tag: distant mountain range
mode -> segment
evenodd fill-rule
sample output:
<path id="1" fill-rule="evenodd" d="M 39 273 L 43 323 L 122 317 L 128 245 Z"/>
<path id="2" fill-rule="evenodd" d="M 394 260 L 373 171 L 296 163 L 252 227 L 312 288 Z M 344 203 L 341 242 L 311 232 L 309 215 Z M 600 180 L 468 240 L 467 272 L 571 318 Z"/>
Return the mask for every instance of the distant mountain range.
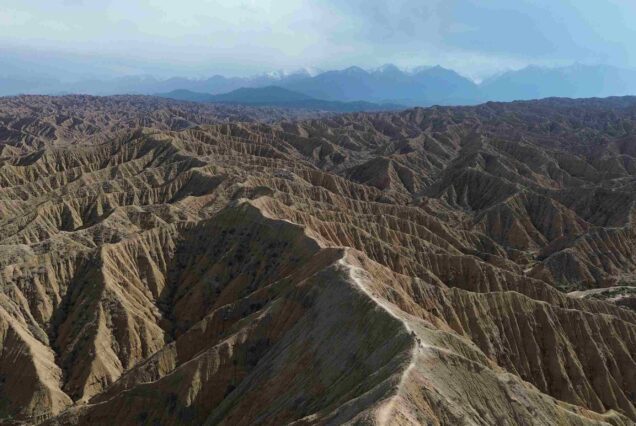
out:
<path id="1" fill-rule="evenodd" d="M 388 102 L 413 105 L 450 104 L 467 104 L 481 102 L 483 98 L 478 86 L 470 80 L 461 76 L 455 72 L 438 66 L 424 69 L 414 73 L 407 73 L 392 65 L 388 65 L 370 72 L 358 67 L 353 67 L 340 71 L 329 71 L 310 78 L 282 82 L 284 87 L 322 99 L 343 101 L 364 100 L 374 102 Z"/>
<path id="2" fill-rule="evenodd" d="M 261 88 L 241 88 L 224 94 L 214 95 L 181 89 L 156 95 L 161 97 L 179 100 L 208 103 L 219 103 L 236 104 L 252 106 L 272 106 L 288 108 L 298 108 L 340 112 L 395 110 L 404 109 L 405 106 L 397 104 L 383 104 L 361 101 L 342 102 L 317 99 L 307 95 L 277 86 L 269 86 Z"/>
<path id="3" fill-rule="evenodd" d="M 601 65 L 593 66 L 577 64 L 572 66 L 557 68 L 545 68 L 533 66 L 527 67 L 518 71 L 509 72 L 484 81 L 480 86 L 481 93 L 489 100 L 506 101 L 536 99 L 551 97 L 561 97 L 578 98 L 615 96 L 636 94 L 636 70 L 630 70 Z"/>
<path id="4" fill-rule="evenodd" d="M 290 74 L 272 73 L 246 78 L 215 76 L 205 79 L 191 79 L 176 77 L 163 80 L 146 76 L 83 80 L 73 83 L 64 83 L 40 75 L 30 78 L 27 73 L 17 77 L 9 75 L 3 77 L 0 70 L 0 95 L 10 95 L 22 93 L 56 94 L 81 93 L 100 95 L 119 94 L 167 94 L 177 91 L 186 91 L 202 94 L 217 95 L 231 92 L 244 88 L 266 88 L 272 86 L 289 90 L 308 98 L 293 100 L 298 103 L 314 102 L 318 100 L 336 102 L 360 102 L 412 106 L 477 104 L 487 101 L 523 100 L 550 97 L 601 97 L 620 95 L 636 94 L 636 71 L 601 65 L 586 65 L 576 64 L 568 67 L 550 68 L 531 66 L 492 77 L 479 84 L 451 70 L 439 66 L 423 67 L 411 72 L 404 71 L 391 64 L 374 70 L 366 70 L 356 67 L 315 74 L 305 71 Z M 276 99 L 269 99 L 266 103 L 281 102 Z"/>

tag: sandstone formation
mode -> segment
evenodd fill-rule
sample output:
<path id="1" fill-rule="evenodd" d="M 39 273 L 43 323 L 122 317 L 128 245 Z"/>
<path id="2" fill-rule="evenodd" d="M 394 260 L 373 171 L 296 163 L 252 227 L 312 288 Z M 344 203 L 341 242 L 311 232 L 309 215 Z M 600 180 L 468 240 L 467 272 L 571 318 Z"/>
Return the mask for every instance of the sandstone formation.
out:
<path id="1" fill-rule="evenodd" d="M 636 312 L 631 298 L 636 280 L 636 98 L 534 101 L 471 107 L 415 109 L 397 113 L 354 114 L 302 120 L 269 110 L 237 110 L 137 97 L 25 97 L 0 99 L 0 417 L 6 424 L 375 424 L 628 425 L 636 423 Z"/>

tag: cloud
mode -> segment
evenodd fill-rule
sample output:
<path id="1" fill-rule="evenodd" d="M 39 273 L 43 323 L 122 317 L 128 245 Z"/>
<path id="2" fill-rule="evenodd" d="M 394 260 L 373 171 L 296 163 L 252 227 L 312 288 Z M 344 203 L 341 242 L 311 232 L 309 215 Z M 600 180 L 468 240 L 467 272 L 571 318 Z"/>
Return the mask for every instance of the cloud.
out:
<path id="1" fill-rule="evenodd" d="M 52 20 L 43 20 L 38 23 L 39 26 L 48 29 L 58 32 L 67 32 L 72 31 L 72 27 L 63 22 Z"/>
<path id="2" fill-rule="evenodd" d="M 31 21 L 32 17 L 30 13 L 20 10 L 14 9 L 8 9 L 0 10 L 0 23 L 3 27 L 8 28 L 19 26 L 27 24 Z"/>
<path id="3" fill-rule="evenodd" d="M 329 5 L 350 21 L 346 34 L 338 35 L 363 47 L 372 46 L 375 53 L 387 61 L 399 57 L 421 58 L 453 64 L 474 75 L 488 73 L 497 68 L 512 68 L 531 63 L 551 65 L 578 62 L 602 62 L 622 66 L 636 66 L 636 50 L 629 41 L 636 36 L 635 28 L 631 23 L 636 17 L 636 3 L 628 0 L 600 0 L 594 1 L 562 0 L 395 0 L 390 2 L 378 0 L 326 0 Z M 488 61 L 492 64 L 488 72 Z"/>
<path id="4" fill-rule="evenodd" d="M 343 0 L 106 0 L 95 2 L 84 0 L 4 0 L 9 3 L 0 13 L 0 43 L 9 46 L 55 49 L 143 59 L 149 62 L 162 62 L 190 72 L 246 72 L 306 66 L 326 68 L 352 65 L 375 66 L 389 61 L 404 66 L 441 63 L 477 77 L 505 68 L 519 67 L 531 63 L 544 64 L 581 62 L 603 62 L 625 66 L 636 66 L 636 49 L 629 43 L 636 36 L 632 23 L 636 17 L 636 5 L 630 0 Z"/>

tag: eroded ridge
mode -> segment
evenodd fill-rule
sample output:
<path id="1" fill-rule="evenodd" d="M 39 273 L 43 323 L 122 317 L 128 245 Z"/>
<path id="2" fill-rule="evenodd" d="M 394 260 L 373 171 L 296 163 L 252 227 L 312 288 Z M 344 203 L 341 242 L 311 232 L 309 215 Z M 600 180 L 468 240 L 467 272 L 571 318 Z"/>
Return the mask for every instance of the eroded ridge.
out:
<path id="1" fill-rule="evenodd" d="M 49 112 L 75 105 L 65 98 L 37 98 L 38 106 L 25 129 L 47 128 L 68 138 L 6 139 L 0 164 L 0 414 L 5 422 L 60 424 L 345 424 L 632 424 L 636 419 L 636 314 L 627 299 L 635 280 L 634 198 L 636 99 L 554 100 L 462 108 L 415 109 L 399 113 L 357 114 L 294 122 L 201 124 L 216 122 L 211 112 L 198 111 L 199 118 L 178 126 L 171 125 L 182 103 L 157 105 L 131 97 L 125 101 L 161 120 L 124 121 L 120 99 L 89 98 L 96 111 L 81 115 L 101 124 L 94 129 L 51 121 Z M 31 98 L 11 98 L 3 108 L 30 108 Z"/>

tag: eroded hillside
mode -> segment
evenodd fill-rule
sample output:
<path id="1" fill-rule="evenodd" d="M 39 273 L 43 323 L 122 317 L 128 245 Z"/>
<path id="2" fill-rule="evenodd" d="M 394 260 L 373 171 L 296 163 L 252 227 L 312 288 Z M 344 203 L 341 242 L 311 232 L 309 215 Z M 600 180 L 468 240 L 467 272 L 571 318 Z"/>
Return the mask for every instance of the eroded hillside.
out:
<path id="1" fill-rule="evenodd" d="M 60 424 L 503 424 L 633 424 L 636 420 L 636 313 L 623 296 L 632 294 L 636 279 L 635 201 L 636 197 L 636 99 L 552 100 L 460 108 L 415 109 L 399 113 L 355 114 L 313 120 L 240 123 L 228 111 L 175 112 L 191 104 L 148 103 L 146 98 L 126 98 L 126 109 L 119 98 L 26 98 L 2 99 L 2 157 L 0 161 L 0 415 L 5 422 Z M 86 117 L 80 124 L 53 116 Z"/>

